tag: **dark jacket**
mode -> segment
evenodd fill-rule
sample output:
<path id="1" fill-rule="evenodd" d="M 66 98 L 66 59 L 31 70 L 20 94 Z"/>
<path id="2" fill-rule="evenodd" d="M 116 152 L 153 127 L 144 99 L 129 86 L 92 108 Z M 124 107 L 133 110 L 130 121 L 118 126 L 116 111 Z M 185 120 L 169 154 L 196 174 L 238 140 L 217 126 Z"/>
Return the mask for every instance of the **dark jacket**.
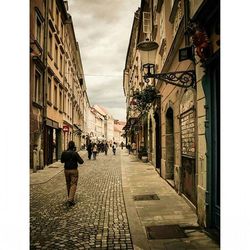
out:
<path id="1" fill-rule="evenodd" d="M 78 153 L 72 150 L 66 150 L 68 151 L 63 151 L 62 155 L 61 156 L 61 162 L 64 163 L 64 168 L 67 169 L 77 169 L 78 165 L 77 163 L 82 164 L 83 164 L 84 161 L 83 160 Z"/>

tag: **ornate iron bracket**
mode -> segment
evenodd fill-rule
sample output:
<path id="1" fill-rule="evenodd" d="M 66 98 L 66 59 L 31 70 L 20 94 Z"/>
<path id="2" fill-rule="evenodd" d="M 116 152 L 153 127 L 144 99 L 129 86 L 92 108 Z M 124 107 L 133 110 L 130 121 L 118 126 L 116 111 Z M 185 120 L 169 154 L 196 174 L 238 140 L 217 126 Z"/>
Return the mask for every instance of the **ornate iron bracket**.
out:
<path id="1" fill-rule="evenodd" d="M 194 69 L 189 71 L 182 71 L 163 73 L 159 74 L 155 74 L 147 73 L 144 77 L 145 82 L 149 83 L 149 78 L 153 78 L 156 79 L 161 80 L 172 85 L 173 85 L 184 88 L 192 87 L 195 88 L 196 84 L 196 78 Z"/>

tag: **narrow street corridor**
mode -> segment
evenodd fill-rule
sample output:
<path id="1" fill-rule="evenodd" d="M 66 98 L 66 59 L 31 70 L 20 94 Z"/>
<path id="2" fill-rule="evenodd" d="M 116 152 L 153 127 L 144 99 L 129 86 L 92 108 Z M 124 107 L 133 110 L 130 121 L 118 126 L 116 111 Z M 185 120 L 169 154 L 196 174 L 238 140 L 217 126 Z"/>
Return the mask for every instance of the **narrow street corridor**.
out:
<path id="1" fill-rule="evenodd" d="M 104 153 L 99 153 L 96 160 L 88 160 L 85 151 L 80 151 L 80 155 L 84 158 L 84 164 L 79 166 L 79 179 L 76 197 L 76 205 L 72 207 L 66 207 L 66 189 L 62 163 L 58 162 L 52 165 L 50 171 L 58 171 L 45 181 L 39 182 L 43 178 L 37 173 L 31 173 L 30 212 L 30 249 L 37 249 L 160 249 L 169 249 L 173 250 L 186 249 L 219 249 L 219 246 L 198 227 L 196 214 L 189 206 L 157 173 L 151 163 L 142 163 L 133 155 L 129 155 L 126 149 L 118 149 L 116 156 L 109 150 L 107 157 Z M 166 229 L 151 234 L 147 226 L 163 226 L 165 225 L 179 225 L 183 230 L 184 235 L 175 236 L 163 235 Z M 155 194 L 159 199 L 147 200 L 138 200 L 134 198 L 146 194 Z M 46 177 L 46 169 L 39 172 Z"/>

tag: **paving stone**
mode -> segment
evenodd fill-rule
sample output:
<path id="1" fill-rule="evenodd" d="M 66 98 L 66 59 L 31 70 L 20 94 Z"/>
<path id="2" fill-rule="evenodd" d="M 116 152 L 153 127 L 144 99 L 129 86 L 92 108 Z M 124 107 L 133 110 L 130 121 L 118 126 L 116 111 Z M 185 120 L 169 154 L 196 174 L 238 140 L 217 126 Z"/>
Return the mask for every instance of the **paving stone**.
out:
<path id="1" fill-rule="evenodd" d="M 59 173 L 48 181 L 44 183 L 30 186 L 30 243 L 31 249 L 89 249 L 93 248 L 108 249 L 121 249 L 126 244 L 125 239 L 132 241 L 129 229 L 128 220 L 124 202 L 121 177 L 121 170 L 120 157 L 113 157 L 110 155 L 106 156 L 99 154 L 96 161 L 89 161 L 79 168 L 79 181 L 78 181 L 76 205 L 70 208 L 66 206 L 66 190 L 65 179 L 63 171 Z"/>

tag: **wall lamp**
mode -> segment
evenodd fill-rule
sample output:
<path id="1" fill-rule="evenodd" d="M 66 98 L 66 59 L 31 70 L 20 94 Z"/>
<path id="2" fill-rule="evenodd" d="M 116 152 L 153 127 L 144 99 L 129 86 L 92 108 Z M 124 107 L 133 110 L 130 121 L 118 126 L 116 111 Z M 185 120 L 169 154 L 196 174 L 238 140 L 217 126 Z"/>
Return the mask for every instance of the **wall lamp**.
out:
<path id="1" fill-rule="evenodd" d="M 147 40 L 142 42 L 141 42 L 137 45 L 137 49 L 139 49 L 142 63 L 143 67 L 144 78 L 145 82 L 149 83 L 149 78 L 154 78 L 179 87 L 186 88 L 191 87 L 189 86 L 195 87 L 196 81 L 195 72 L 194 70 L 182 71 L 171 72 L 156 74 L 155 71 L 155 61 L 158 45 L 156 42 Z"/>

